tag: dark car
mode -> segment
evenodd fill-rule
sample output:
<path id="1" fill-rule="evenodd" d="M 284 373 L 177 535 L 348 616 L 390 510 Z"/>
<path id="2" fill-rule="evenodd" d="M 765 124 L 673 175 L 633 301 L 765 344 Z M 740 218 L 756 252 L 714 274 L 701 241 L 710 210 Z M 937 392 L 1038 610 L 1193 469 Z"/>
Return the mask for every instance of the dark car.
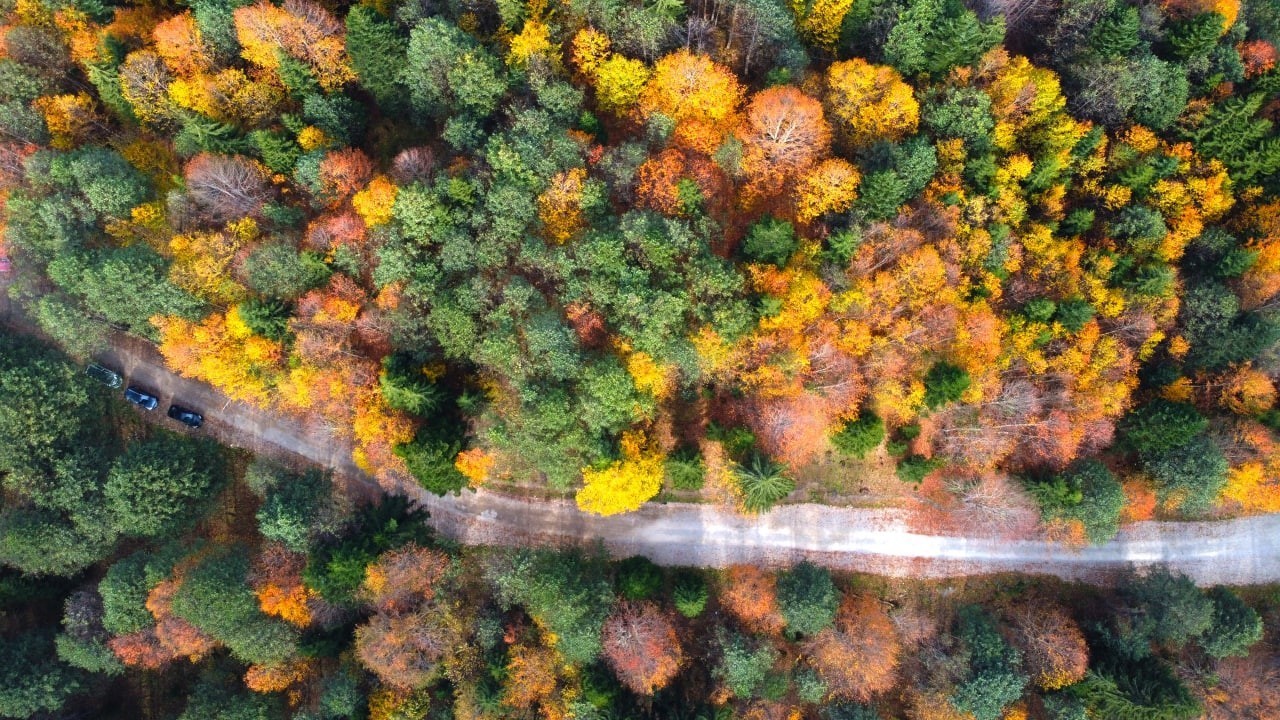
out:
<path id="1" fill-rule="evenodd" d="M 120 374 L 95 363 L 90 363 L 86 369 L 86 375 L 102 383 L 110 388 L 119 388 L 122 384 L 122 378 Z"/>
<path id="2" fill-rule="evenodd" d="M 159 401 L 157 397 L 142 390 L 134 386 L 129 386 L 125 392 L 125 399 L 148 411 L 153 410 L 158 406 Z"/>
<path id="3" fill-rule="evenodd" d="M 186 408 L 176 405 L 171 405 L 167 412 L 168 417 L 178 421 L 193 429 L 199 429 L 203 422 L 203 416 Z"/>

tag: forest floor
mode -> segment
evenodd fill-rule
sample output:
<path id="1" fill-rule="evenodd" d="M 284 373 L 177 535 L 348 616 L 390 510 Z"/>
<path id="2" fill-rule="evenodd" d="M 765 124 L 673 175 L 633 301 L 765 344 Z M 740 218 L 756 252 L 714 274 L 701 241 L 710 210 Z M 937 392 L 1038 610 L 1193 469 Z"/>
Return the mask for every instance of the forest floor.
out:
<path id="1" fill-rule="evenodd" d="M 1163 565 L 1186 574 L 1202 584 L 1254 584 L 1280 581 L 1280 514 L 1212 522 L 1141 522 L 1126 527 L 1114 542 L 1078 549 L 1047 540 L 970 536 L 926 535 L 911 531 L 906 513 L 897 509 L 854 508 L 809 504 L 784 505 L 762 515 L 746 516 L 724 506 L 687 503 L 649 503 L 637 512 L 604 518 L 579 512 L 572 501 L 519 498 L 483 490 L 442 498 L 429 495 L 406 477 L 389 483 L 419 499 L 431 514 L 431 523 L 444 535 L 465 543 L 508 545 L 561 545 L 601 543 L 615 557 L 639 554 L 665 565 L 723 566 L 738 563 L 780 565 L 806 559 L 834 568 L 901 577 L 942 577 L 1008 572 L 1042 573 L 1070 580 L 1107 583 L 1135 567 Z M 207 420 L 201 431 L 226 444 L 277 458 L 317 464 L 332 469 L 348 490 L 361 495 L 373 490 L 375 482 L 351 461 L 351 445 L 331 428 L 234 402 L 213 387 L 169 372 L 152 343 L 117 333 L 111 349 L 96 360 L 126 375 L 127 381 L 159 395 L 162 405 L 146 418 L 179 429 L 162 411 L 172 401 L 201 412 Z M 4 278 L 0 278 L 0 317 L 11 330 L 30 331 L 4 297 Z"/>

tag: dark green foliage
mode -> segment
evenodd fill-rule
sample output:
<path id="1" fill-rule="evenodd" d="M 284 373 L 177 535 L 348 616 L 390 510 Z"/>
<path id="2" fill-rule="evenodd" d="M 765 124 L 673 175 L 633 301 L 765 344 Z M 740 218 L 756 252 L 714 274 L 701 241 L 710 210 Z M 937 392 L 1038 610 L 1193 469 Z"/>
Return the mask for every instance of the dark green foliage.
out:
<path id="1" fill-rule="evenodd" d="M 684 447 L 677 450 L 667 457 L 664 463 L 664 472 L 673 489 L 684 491 L 696 491 L 702 489 L 705 478 L 705 466 L 696 447 Z"/>
<path id="2" fill-rule="evenodd" d="M 1071 298 L 1060 303 L 1057 309 L 1056 318 L 1064 327 L 1073 332 L 1081 330 L 1086 323 L 1093 319 L 1095 310 L 1091 304 L 1081 298 Z"/>
<path id="3" fill-rule="evenodd" d="M 823 720 L 882 720 L 882 716 L 870 705 L 857 704 L 844 702 L 835 702 L 824 707 L 822 713 Z"/>
<path id="4" fill-rule="evenodd" d="M 301 154 L 301 149 L 291 137 L 284 133 L 266 130 L 258 130 L 250 133 L 249 138 L 255 147 L 258 155 L 266 166 L 274 172 L 285 174 L 290 173 Z"/>
<path id="5" fill-rule="evenodd" d="M 291 626 L 278 619 L 263 614 L 259 609 L 257 599 L 247 583 L 249 567 L 248 554 L 242 549 L 230 548 L 208 557 L 186 574 L 172 602 L 172 609 L 175 614 L 226 645 L 237 659 L 245 663 L 268 664 L 280 663 L 295 652 L 298 640 L 297 631 Z"/>
<path id="6" fill-rule="evenodd" d="M 69 697 L 81 689 L 83 680 L 80 674 L 68 668 L 56 659 L 53 638 L 39 630 L 12 637 L 4 637 L 0 643 L 0 717 L 30 718 L 39 714 L 57 712 Z"/>
<path id="7" fill-rule="evenodd" d="M 1079 698 L 1067 692 L 1053 693 L 1045 697 L 1044 702 L 1048 720 L 1089 720 L 1088 713 L 1085 703 Z"/>
<path id="8" fill-rule="evenodd" d="M 277 299 L 262 299 L 252 298 L 240 304 L 237 310 L 240 319 L 256 334 L 278 341 L 284 341 L 289 335 L 288 323 L 291 318 L 292 308 L 286 303 Z"/>
<path id="9" fill-rule="evenodd" d="M 409 471 L 422 487 L 437 495 L 456 494 L 467 485 L 467 479 L 455 466 L 455 460 L 462 447 L 460 428 L 450 428 L 447 424 L 435 425 L 429 424 L 420 429 L 412 442 L 394 447 L 395 454 L 404 460 Z"/>
<path id="10" fill-rule="evenodd" d="M 1208 511 L 1226 482 L 1229 465 L 1220 448 L 1206 435 L 1198 435 L 1183 445 L 1156 456 L 1144 458 L 1143 466 L 1156 482 L 1158 494 L 1161 498 L 1179 497 L 1178 509 L 1184 514 L 1193 515 Z"/>
<path id="11" fill-rule="evenodd" d="M 601 566 L 601 558 L 571 553 L 521 550 L 500 555 L 488 569 L 487 576 L 497 589 L 499 600 L 508 605 L 519 605 L 558 637 L 557 647 L 567 661 L 585 666 L 600 654 L 602 626 L 612 609 L 614 595 Z"/>
<path id="12" fill-rule="evenodd" d="M 864 176 L 856 206 L 871 219 L 885 219 L 895 216 L 899 208 L 923 190 L 937 170 L 937 156 L 935 147 L 922 136 L 917 136 L 899 144 L 882 142 L 875 145 L 866 153 L 866 159 L 863 164 Z"/>
<path id="13" fill-rule="evenodd" d="M 152 192 L 147 179 L 114 150 L 89 146 L 70 153 L 57 155 L 50 165 L 50 175 L 54 180 L 79 190 L 98 214 L 110 217 L 127 217 L 131 208 L 146 200 Z"/>
<path id="14" fill-rule="evenodd" d="M 747 428 L 740 426 L 732 426 L 726 427 L 711 423 L 706 430 L 708 439 L 720 442 L 731 457 L 738 458 L 743 458 L 754 449 L 756 440 L 755 435 Z"/>
<path id="15" fill-rule="evenodd" d="M 884 60 L 906 75 L 930 74 L 939 75 L 956 66 L 973 64 L 988 50 L 1001 42 L 1004 32 L 1003 18 L 998 16 L 994 21 L 984 23 L 958 0 L 911 0 L 900 14 L 883 47 Z"/>
<path id="16" fill-rule="evenodd" d="M 309 95 L 303 100 L 302 116 L 305 121 L 323 131 L 326 135 L 347 144 L 356 144 L 363 135 L 367 110 L 346 95 L 334 95 Z"/>
<path id="17" fill-rule="evenodd" d="M 777 657 L 771 646 L 766 643 L 758 643 L 741 635 L 722 631 L 719 636 L 720 657 L 714 673 L 735 696 L 741 698 L 751 698 L 764 682 Z"/>
<path id="18" fill-rule="evenodd" d="M 109 326 L 102 321 L 92 318 L 73 304 L 66 301 L 63 296 L 51 294 L 38 299 L 33 309 L 35 318 L 41 329 L 71 355 L 78 358 L 86 358 L 106 348 L 109 331 Z"/>
<path id="19" fill-rule="evenodd" d="M 1214 12 L 1200 14 L 1186 20 L 1173 23 L 1169 28 L 1165 38 L 1176 56 L 1183 59 L 1190 59 L 1209 55 L 1217 45 L 1225 19 L 1221 14 Z"/>
<path id="20" fill-rule="evenodd" d="M 767 217 L 752 225 L 744 242 L 742 250 L 744 257 L 753 262 L 771 263 L 782 268 L 797 246 L 797 239 L 791 223 L 771 217 Z"/>
<path id="21" fill-rule="evenodd" d="M 1064 692 L 1082 703 L 1089 709 L 1089 717 L 1103 717 L 1121 720 L 1189 720 L 1200 716 L 1201 708 L 1188 690 L 1165 662 L 1150 654 L 1146 647 L 1132 645 L 1112 634 L 1103 632 L 1091 639 L 1092 668 L 1084 679 Z M 1064 699 L 1056 705 L 1069 712 L 1075 704 Z"/>
<path id="22" fill-rule="evenodd" d="M 932 472 L 942 466 L 942 461 L 937 458 L 926 458 L 922 456 L 913 454 L 899 460 L 895 471 L 898 478 L 903 482 L 914 484 L 918 484 Z"/>
<path id="23" fill-rule="evenodd" d="M 750 512 L 759 512 L 767 510 L 791 493 L 795 487 L 794 481 L 786 475 L 784 469 L 772 460 L 759 453 L 753 453 L 746 463 L 737 468 L 735 475 L 743 495 L 743 505 Z"/>
<path id="24" fill-rule="evenodd" d="M 617 566 L 615 583 L 619 594 L 629 600 L 645 600 L 653 597 L 661 590 L 664 581 L 661 569 L 646 557 L 640 556 L 632 556 L 620 562 Z"/>
<path id="25" fill-rule="evenodd" d="M 1267 98 L 1265 93 L 1258 92 L 1242 97 L 1229 97 L 1211 107 L 1198 123 L 1184 131 L 1186 137 L 1193 141 L 1198 152 L 1223 161 L 1237 182 L 1251 183 L 1280 171 L 1280 140 L 1272 135 L 1273 121 L 1258 115 Z"/>
<path id="26" fill-rule="evenodd" d="M 287 715 L 284 709 L 282 699 L 278 694 L 265 694 L 253 692 L 244 687 L 240 679 L 232 669 L 215 667 L 204 674 L 191 693 L 184 711 L 176 720 L 276 720 Z"/>
<path id="27" fill-rule="evenodd" d="M 102 626 L 113 635 L 126 635 L 154 626 L 154 618 L 144 605 L 151 587 L 147 580 L 146 567 L 151 557 L 147 552 L 138 552 L 121 559 L 112 564 L 97 587 L 102 600 L 103 608 Z"/>
<path id="28" fill-rule="evenodd" d="M 1280 325 L 1271 317 L 1241 312 L 1238 298 L 1227 285 L 1216 279 L 1201 278 L 1194 282 L 1189 282 L 1182 296 L 1180 319 L 1191 348 L 1185 358 L 1186 364 L 1195 369 L 1219 369 L 1255 356 L 1280 337 Z"/>
<path id="29" fill-rule="evenodd" d="M 1078 462 L 1048 482 L 1032 485 L 1032 492 L 1040 503 L 1043 516 L 1050 520 L 1076 520 L 1084 526 L 1086 538 L 1092 543 L 1104 543 L 1114 538 L 1118 531 L 1120 514 L 1125 504 L 1125 497 L 1122 487 L 1108 468 L 1097 461 L 1091 459 Z"/>
<path id="30" fill-rule="evenodd" d="M 1154 455 L 1167 452 L 1186 443 L 1192 438 L 1207 429 L 1209 421 L 1188 403 L 1175 402 L 1157 398 L 1130 411 L 1118 425 L 1118 432 L 1125 447 L 1145 455 Z"/>
<path id="31" fill-rule="evenodd" d="M 507 89 L 507 81 L 501 63 L 471 37 L 454 25 L 436 16 L 420 21 L 410 35 L 402 81 L 408 89 L 410 102 L 415 111 L 439 119 L 460 115 L 481 120 L 495 111 L 500 99 Z"/>
<path id="32" fill-rule="evenodd" d="M 412 508 L 408 499 L 400 495 L 385 497 L 379 504 L 364 508 L 341 535 L 313 550 L 302 578 L 308 587 L 317 591 L 326 601 L 345 606 L 354 605 L 356 592 L 364 579 L 366 567 L 380 554 L 410 542 L 425 543 L 430 535 L 425 523 L 428 514 L 420 509 Z"/>
<path id="33" fill-rule="evenodd" d="M 117 675 L 123 672 L 124 666 L 106 644 L 109 636 L 102 624 L 103 609 L 102 600 L 98 593 L 91 589 L 82 589 L 70 595 L 64 605 L 63 630 L 55 639 L 58 658 L 69 665 L 88 672 L 109 675 Z"/>
<path id="34" fill-rule="evenodd" d="M 1212 624 L 1197 641 L 1211 657 L 1220 658 L 1232 656 L 1243 657 L 1249 653 L 1249 648 L 1263 637 L 1263 622 L 1259 614 L 1245 603 L 1236 593 L 1225 587 L 1215 587 L 1208 591 L 1208 596 L 1213 605 Z"/>
<path id="35" fill-rule="evenodd" d="M 869 410 L 864 409 L 855 420 L 845 422 L 831 437 L 832 445 L 843 454 L 862 459 L 883 442 L 885 435 L 884 423 L 879 417 Z"/>
<path id="36" fill-rule="evenodd" d="M 779 607 L 789 633 L 802 636 L 813 636 L 832 625 L 841 599 L 828 570 L 808 562 L 802 562 L 779 576 L 777 582 L 777 594 Z"/>
<path id="37" fill-rule="evenodd" d="M 1117 3 L 1114 10 L 1095 25 L 1089 39 L 1090 47 L 1097 58 L 1107 60 L 1123 58 L 1139 45 L 1141 25 L 1137 7 L 1126 3 Z"/>
<path id="38" fill-rule="evenodd" d="M 948 362 L 938 362 L 933 365 L 926 374 L 924 379 L 925 391 L 924 404 L 931 409 L 936 409 L 948 403 L 958 400 L 971 383 L 971 379 L 968 373 L 962 368 Z"/>
<path id="39" fill-rule="evenodd" d="M 383 358 L 380 379 L 380 387 L 383 397 L 391 407 L 425 418 L 430 416 L 441 407 L 446 398 L 446 393 L 424 373 L 425 367 L 408 354 L 396 353 Z"/>
<path id="40" fill-rule="evenodd" d="M 256 461 L 247 474 L 246 480 L 262 500 L 256 515 L 261 535 L 265 538 L 283 543 L 292 550 L 305 553 L 312 538 L 322 531 L 332 530 L 331 507 L 332 482 L 328 474 L 312 468 L 300 474 L 265 466 L 264 461 Z"/>
<path id="41" fill-rule="evenodd" d="M 961 711 L 970 713 L 978 720 L 1000 720 L 1005 709 L 1020 697 L 1029 679 L 1021 671 L 1022 653 L 1002 638 L 993 619 L 980 608 L 968 606 L 961 610 L 956 635 L 963 643 L 969 654 L 969 678 L 958 685 L 952 698 L 953 705 Z"/>
<path id="42" fill-rule="evenodd" d="M 700 616 L 705 609 L 708 601 L 708 590 L 705 579 L 698 571 L 684 571 L 677 575 L 672 592 L 672 601 L 677 611 L 683 616 L 690 619 Z"/>
<path id="43" fill-rule="evenodd" d="M 154 537 L 172 533 L 202 512 L 204 503 L 212 494 L 221 479 L 222 467 L 219 451 L 212 445 L 162 434 L 145 441 L 133 444 L 110 470 L 104 488 L 107 508 L 115 525 L 128 534 Z"/>
<path id="44" fill-rule="evenodd" d="M 1215 604 L 1186 576 L 1172 574 L 1163 569 L 1156 569 L 1143 577 L 1132 580 L 1121 589 L 1121 595 L 1135 612 L 1133 632 L 1136 637 L 1163 644 L 1179 647 L 1202 635 L 1213 626 Z"/>
<path id="45" fill-rule="evenodd" d="M 366 6 L 353 6 L 346 17 L 346 46 L 360 83 L 374 98 L 382 109 L 394 112 L 404 107 L 404 89 L 399 76 L 404 67 L 408 41 L 398 34 L 394 25 L 383 18 L 373 8 Z"/>
<path id="46" fill-rule="evenodd" d="M 256 248 L 245 261 L 245 271 L 249 285 L 256 291 L 269 297 L 284 300 L 296 299 L 310 289 L 320 286 L 328 280 L 331 271 L 319 256 L 308 251 L 299 253 L 293 246 L 283 243 L 269 243 Z"/>
<path id="47" fill-rule="evenodd" d="M 91 313 L 143 335 L 155 335 L 149 320 L 154 315 L 175 315 L 191 319 L 198 318 L 203 308 L 202 302 L 173 285 L 168 278 L 168 262 L 145 244 L 139 243 L 129 246 L 61 256 L 49 263 L 47 270 L 49 277 L 71 295 L 79 296 Z"/>

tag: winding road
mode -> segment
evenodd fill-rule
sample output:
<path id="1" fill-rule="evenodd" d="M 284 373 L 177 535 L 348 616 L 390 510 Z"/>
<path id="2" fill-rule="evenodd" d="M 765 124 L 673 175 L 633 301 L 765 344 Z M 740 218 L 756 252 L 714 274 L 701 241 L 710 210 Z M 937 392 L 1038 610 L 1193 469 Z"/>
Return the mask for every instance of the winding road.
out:
<path id="1" fill-rule="evenodd" d="M 1075 550 L 1049 541 L 924 535 L 912 532 L 899 511 L 842 508 L 807 504 L 782 506 L 760 516 L 744 516 L 724 507 L 681 503 L 648 504 L 638 512 L 610 517 L 587 516 L 568 501 L 525 500 L 482 490 L 444 498 L 432 496 L 406 481 L 403 486 L 432 513 L 430 523 L 445 535 L 465 543 L 509 545 L 601 543 L 614 556 L 639 554 L 665 565 L 723 566 L 736 563 L 779 565 L 806 559 L 834 568 L 906 577 L 939 577 L 1008 572 L 1042 573 L 1070 580 L 1109 583 L 1135 568 L 1162 564 L 1190 576 L 1202 585 L 1280 582 L 1280 514 L 1208 523 L 1143 522 L 1125 528 L 1117 539 L 1104 545 Z M 97 360 L 125 374 L 129 381 L 160 395 L 163 407 L 173 399 L 206 415 L 205 431 L 227 444 L 284 459 L 298 459 L 333 469 L 350 487 L 368 489 L 376 484 L 352 463 L 349 443 L 339 435 L 229 399 L 211 386 L 169 372 L 153 345 L 132 336 L 116 335 L 112 348 Z M 0 307 L 11 329 L 19 329 L 11 309 Z M 156 411 L 155 422 L 173 423 Z"/>

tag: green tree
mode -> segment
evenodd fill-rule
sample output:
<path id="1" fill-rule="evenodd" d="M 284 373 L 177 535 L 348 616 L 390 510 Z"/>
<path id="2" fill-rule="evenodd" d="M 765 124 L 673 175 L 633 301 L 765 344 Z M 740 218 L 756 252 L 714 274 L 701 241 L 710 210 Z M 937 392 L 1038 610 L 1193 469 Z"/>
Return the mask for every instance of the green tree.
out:
<path id="1" fill-rule="evenodd" d="M 1137 618 L 1133 631 L 1136 637 L 1179 648 L 1191 640 L 1201 636 L 1213 626 L 1215 605 L 1187 576 L 1173 574 L 1163 569 L 1157 569 L 1124 585 L 1120 593 Z"/>
<path id="2" fill-rule="evenodd" d="M 935 409 L 945 404 L 959 400 L 962 394 L 969 388 L 971 381 L 969 374 L 962 368 L 948 362 L 938 362 L 933 365 L 926 374 L 924 378 L 925 391 L 924 402 L 927 408 Z"/>
<path id="3" fill-rule="evenodd" d="M 632 556 L 618 563 L 616 571 L 616 586 L 619 593 L 628 600 L 636 601 L 648 599 L 654 596 L 661 590 L 664 580 L 661 569 L 648 558 L 641 556 Z"/>
<path id="4" fill-rule="evenodd" d="M 790 222 L 768 216 L 752 225 L 743 244 L 743 255 L 751 262 L 771 263 L 779 267 L 784 266 L 798 244 L 794 229 Z"/>
<path id="5" fill-rule="evenodd" d="M 311 289 L 318 287 L 327 282 L 332 272 L 319 256 L 308 251 L 300 253 L 291 245 L 276 242 L 265 244 L 255 249 L 245 260 L 245 272 L 249 285 L 256 291 L 269 297 L 284 300 L 296 299 Z"/>
<path id="6" fill-rule="evenodd" d="M 249 569 L 248 555 L 243 548 L 224 548 L 207 557 L 185 576 L 172 602 L 172 612 L 227 646 L 238 660 L 246 663 L 270 665 L 280 663 L 296 652 L 298 639 L 297 631 L 279 619 L 267 616 L 260 611 L 256 597 L 246 583 Z"/>
<path id="7" fill-rule="evenodd" d="M 331 533 L 337 530 L 331 497 L 332 485 L 330 475 L 317 469 L 309 469 L 299 474 L 290 472 L 257 459 L 246 473 L 246 483 L 262 500 L 256 515 L 260 534 L 265 538 L 280 542 L 296 552 L 306 553 L 312 539 L 321 533 Z"/>
<path id="8" fill-rule="evenodd" d="M 721 649 L 719 662 L 715 668 L 714 674 L 736 697 L 746 699 L 751 698 L 762 684 L 777 658 L 776 652 L 767 644 L 754 642 L 739 634 L 721 630 L 718 635 L 718 642 Z"/>
<path id="9" fill-rule="evenodd" d="M 833 624 L 840 600 L 840 595 L 835 586 L 829 570 L 805 561 L 780 574 L 777 581 L 777 601 L 789 633 L 812 637 Z"/>
<path id="10" fill-rule="evenodd" d="M 1177 499 L 1180 512 L 1191 515 L 1205 512 L 1210 509 L 1226 483 L 1229 465 L 1219 446 L 1206 435 L 1197 435 L 1183 445 L 1161 454 L 1144 458 L 1143 467 L 1153 477 L 1160 497 Z"/>
<path id="11" fill-rule="evenodd" d="M 1251 646 L 1261 640 L 1264 628 L 1261 617 L 1234 592 L 1227 588 L 1218 586 L 1211 589 L 1207 593 L 1213 607 L 1211 626 L 1197 641 L 1211 657 L 1220 658 L 1232 656 L 1243 657 L 1247 655 Z"/>
<path id="12" fill-rule="evenodd" d="M 411 32 L 402 79 L 408 90 L 410 103 L 416 112 L 441 120 L 454 116 L 484 119 L 495 111 L 499 101 L 507 89 L 507 80 L 498 60 L 458 27 L 441 18 L 431 17 L 423 19 Z"/>
<path id="13" fill-rule="evenodd" d="M 400 81 L 400 74 L 405 65 L 408 42 L 397 33 L 394 24 L 385 20 L 371 7 L 359 5 L 352 7 L 346 18 L 346 46 L 361 85 L 367 89 L 384 111 L 395 112 L 404 108 L 404 88 Z"/>
<path id="14" fill-rule="evenodd" d="M 957 686 L 951 702 L 959 711 L 971 713 L 977 720 L 999 720 L 1007 707 L 1020 698 L 1029 678 L 1021 672 L 1022 653 L 1003 639 L 993 619 L 984 611 L 974 606 L 967 606 L 960 611 L 956 634 L 968 652 L 969 677 Z"/>
<path id="15" fill-rule="evenodd" d="M 544 627 L 558 637 L 557 648 L 568 662 L 585 666 L 595 659 L 601 652 L 601 634 L 604 622 L 612 610 L 614 595 L 603 571 L 602 558 L 585 556 L 575 552 L 559 553 L 544 551 L 519 550 L 499 555 L 486 570 L 486 575 L 496 588 L 499 600 L 506 605 L 519 605 Z"/>
<path id="16" fill-rule="evenodd" d="M 39 714 L 57 712 L 67 700 L 84 686 L 82 676 L 56 659 L 53 638 L 46 633 L 37 630 L 4 639 L 0 644 L 0 716 L 15 718 L 30 718 Z"/>
<path id="17" fill-rule="evenodd" d="M 1207 429 L 1209 421 L 1189 403 L 1174 402 L 1159 398 L 1131 410 L 1118 424 L 1118 432 L 1125 447 L 1144 455 L 1154 455 L 1167 452 L 1183 445 Z"/>
<path id="18" fill-rule="evenodd" d="M 911 0 L 898 15 L 897 22 L 890 31 L 883 49 L 884 59 L 905 75 L 942 74 L 959 65 L 972 65 L 987 51 L 1001 42 L 1004 34 L 1004 19 L 998 15 L 993 21 L 984 23 L 959 0 Z"/>
<path id="19" fill-rule="evenodd" d="M 861 459 L 883 442 L 885 435 L 884 422 L 870 410 L 863 409 L 855 420 L 845 422 L 831 437 L 832 445 L 843 454 Z"/>
<path id="20" fill-rule="evenodd" d="M 162 434 L 145 441 L 134 443 L 115 463 L 108 474 L 104 489 L 107 508 L 116 526 L 128 534 L 155 537 L 172 533 L 202 512 L 204 503 L 218 487 L 222 465 L 219 452 L 211 445 Z"/>
<path id="21" fill-rule="evenodd" d="M 154 625 L 154 618 L 144 605 L 151 587 L 147 579 L 147 566 L 151 558 L 149 553 L 141 551 L 122 558 L 111 565 L 98 585 L 98 592 L 102 599 L 103 609 L 102 626 L 113 635 L 126 635 L 141 631 Z"/>
<path id="22" fill-rule="evenodd" d="M 1120 514 L 1126 502 L 1123 488 L 1108 468 L 1097 460 L 1087 459 L 1076 463 L 1066 470 L 1046 482 L 1034 484 L 1031 489 L 1041 506 L 1041 511 L 1046 520 L 1076 520 L 1084 526 L 1086 538 L 1093 544 L 1104 543 L 1114 538 L 1118 531 Z"/>
<path id="23" fill-rule="evenodd" d="M 705 579 L 698 571 L 684 571 L 677 576 L 672 592 L 673 603 L 677 611 L 683 616 L 690 619 L 700 616 L 705 609 L 708 599 L 708 591 Z"/>
<path id="24" fill-rule="evenodd" d="M 795 481 L 786 475 L 783 467 L 764 455 L 757 452 L 752 454 L 749 460 L 735 470 L 735 476 L 743 495 L 743 505 L 749 512 L 761 512 L 767 510 L 790 494 L 795 488 Z"/>

